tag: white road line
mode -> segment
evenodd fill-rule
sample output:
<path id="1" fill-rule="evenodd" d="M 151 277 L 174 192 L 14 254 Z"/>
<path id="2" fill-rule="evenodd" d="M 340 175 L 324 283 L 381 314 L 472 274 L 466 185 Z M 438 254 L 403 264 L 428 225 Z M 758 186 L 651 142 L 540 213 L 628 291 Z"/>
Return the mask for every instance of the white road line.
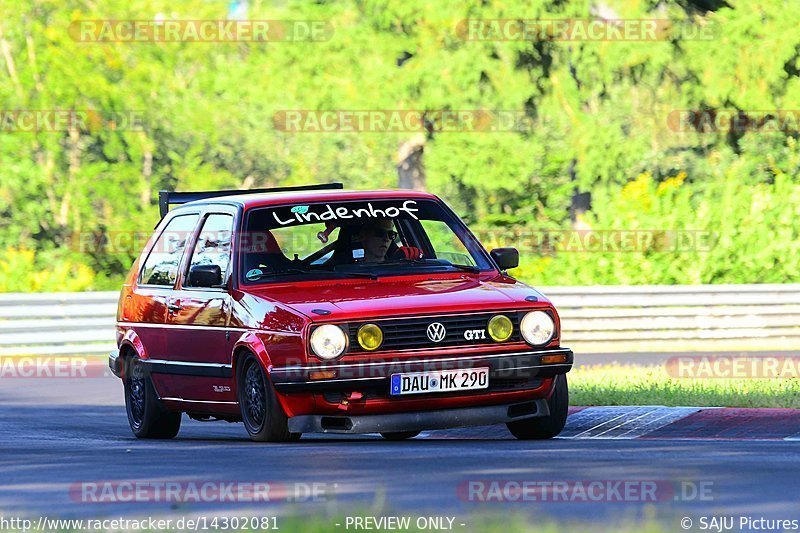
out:
<path id="1" fill-rule="evenodd" d="M 634 439 L 645 435 L 701 410 L 699 407 L 632 406 L 590 407 L 576 413 L 568 419 L 567 426 L 561 436 L 565 438 L 580 439 Z M 571 427 L 574 433 L 570 435 Z"/>

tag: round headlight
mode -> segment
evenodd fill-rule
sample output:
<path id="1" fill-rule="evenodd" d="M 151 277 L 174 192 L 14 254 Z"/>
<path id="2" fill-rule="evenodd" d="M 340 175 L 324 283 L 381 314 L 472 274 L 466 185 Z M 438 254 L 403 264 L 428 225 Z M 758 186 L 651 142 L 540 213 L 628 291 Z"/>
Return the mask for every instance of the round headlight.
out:
<path id="1" fill-rule="evenodd" d="M 489 334 L 492 339 L 497 342 L 503 342 L 509 339 L 513 331 L 513 325 L 510 319 L 504 315 L 496 315 L 489 320 L 487 328 Z"/>
<path id="2" fill-rule="evenodd" d="M 531 311 L 524 316 L 520 324 L 520 329 L 523 336 L 528 343 L 534 345 L 542 345 L 548 342 L 553 336 L 555 332 L 555 324 L 549 314 L 542 311 Z"/>
<path id="3" fill-rule="evenodd" d="M 357 339 L 360 345 L 364 350 L 373 351 L 380 347 L 383 341 L 383 333 L 380 327 L 375 324 L 363 324 L 358 330 L 357 335 Z"/>
<path id="4" fill-rule="evenodd" d="M 331 324 L 326 324 L 320 326 L 313 330 L 310 337 L 310 345 L 313 352 L 319 357 L 323 359 L 333 359 L 341 355 L 346 350 L 347 338 L 345 332 L 338 326 Z"/>

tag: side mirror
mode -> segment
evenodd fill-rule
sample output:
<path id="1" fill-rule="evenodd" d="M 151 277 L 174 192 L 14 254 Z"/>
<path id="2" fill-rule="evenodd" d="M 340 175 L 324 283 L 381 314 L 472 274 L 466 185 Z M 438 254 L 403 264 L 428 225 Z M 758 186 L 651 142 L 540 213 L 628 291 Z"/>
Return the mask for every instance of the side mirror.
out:
<path id="1" fill-rule="evenodd" d="M 197 265 L 193 265 L 190 269 L 188 279 L 188 286 L 193 287 L 204 287 L 208 288 L 213 287 L 220 287 L 222 284 L 222 275 L 220 266 L 211 264 L 201 264 Z"/>
<path id="2" fill-rule="evenodd" d="M 515 268 L 519 266 L 519 251 L 515 248 L 507 247 L 505 248 L 498 248 L 491 250 L 490 254 L 493 259 L 501 270 L 506 270 Z"/>

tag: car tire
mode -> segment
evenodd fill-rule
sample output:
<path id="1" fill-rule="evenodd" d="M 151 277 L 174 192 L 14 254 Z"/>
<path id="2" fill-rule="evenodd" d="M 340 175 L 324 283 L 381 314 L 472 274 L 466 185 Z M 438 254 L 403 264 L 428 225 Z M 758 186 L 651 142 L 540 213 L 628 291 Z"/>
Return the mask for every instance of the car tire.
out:
<path id="1" fill-rule="evenodd" d="M 251 439 L 258 442 L 285 442 L 298 440 L 302 434 L 288 432 L 288 419 L 281 406 L 274 390 L 259 360 L 252 354 L 246 354 L 237 366 L 237 395 L 241 410 L 242 420 Z"/>
<path id="2" fill-rule="evenodd" d="M 384 432 L 380 433 L 383 438 L 390 441 L 399 441 L 413 438 L 419 435 L 420 431 L 404 431 L 402 432 Z"/>
<path id="3" fill-rule="evenodd" d="M 130 362 L 124 383 L 126 409 L 130 427 L 136 437 L 142 439 L 172 439 L 179 433 L 181 422 L 181 413 L 169 411 L 163 408 L 154 387 L 150 376 L 146 373 L 144 365 L 140 364 L 138 357 L 133 357 Z"/>
<path id="4" fill-rule="evenodd" d="M 522 440 L 536 440 L 549 439 L 559 435 L 565 426 L 568 413 L 569 397 L 567 378 L 565 374 L 556 375 L 554 390 L 547 402 L 550 414 L 544 417 L 536 417 L 507 423 L 507 427 L 516 438 Z"/>

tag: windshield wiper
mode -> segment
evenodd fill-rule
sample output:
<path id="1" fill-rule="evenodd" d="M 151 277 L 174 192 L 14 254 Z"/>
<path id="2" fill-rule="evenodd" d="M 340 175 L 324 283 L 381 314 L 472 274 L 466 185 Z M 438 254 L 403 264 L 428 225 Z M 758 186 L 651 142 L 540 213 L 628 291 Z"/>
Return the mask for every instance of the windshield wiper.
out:
<path id="1" fill-rule="evenodd" d="M 346 272 L 342 272 L 334 271 L 333 274 L 343 275 L 345 276 L 357 278 L 364 278 L 368 279 L 377 280 L 379 275 L 372 273 L 368 273 Z"/>
<path id="2" fill-rule="evenodd" d="M 473 273 L 480 273 L 481 271 L 478 267 L 470 265 L 455 264 L 447 262 L 443 262 L 439 263 L 433 262 L 429 259 L 412 259 L 410 260 L 401 260 L 389 261 L 382 263 L 378 263 L 378 265 L 401 265 L 410 263 L 416 265 L 431 267 L 452 267 L 456 269 Z"/>
<path id="3" fill-rule="evenodd" d="M 469 272 L 474 273 L 480 273 L 481 271 L 478 267 L 470 265 L 452 264 L 448 266 L 451 266 L 460 270 Z"/>
<path id="4" fill-rule="evenodd" d="M 253 277 L 245 277 L 249 281 L 256 281 L 263 278 L 281 276 L 289 274 L 301 274 L 324 275 L 343 276 L 357 278 L 366 278 L 376 280 L 378 275 L 367 273 L 362 273 L 342 272 L 323 270 L 311 270 L 295 268 L 289 268 L 273 272 L 265 272 Z"/>

